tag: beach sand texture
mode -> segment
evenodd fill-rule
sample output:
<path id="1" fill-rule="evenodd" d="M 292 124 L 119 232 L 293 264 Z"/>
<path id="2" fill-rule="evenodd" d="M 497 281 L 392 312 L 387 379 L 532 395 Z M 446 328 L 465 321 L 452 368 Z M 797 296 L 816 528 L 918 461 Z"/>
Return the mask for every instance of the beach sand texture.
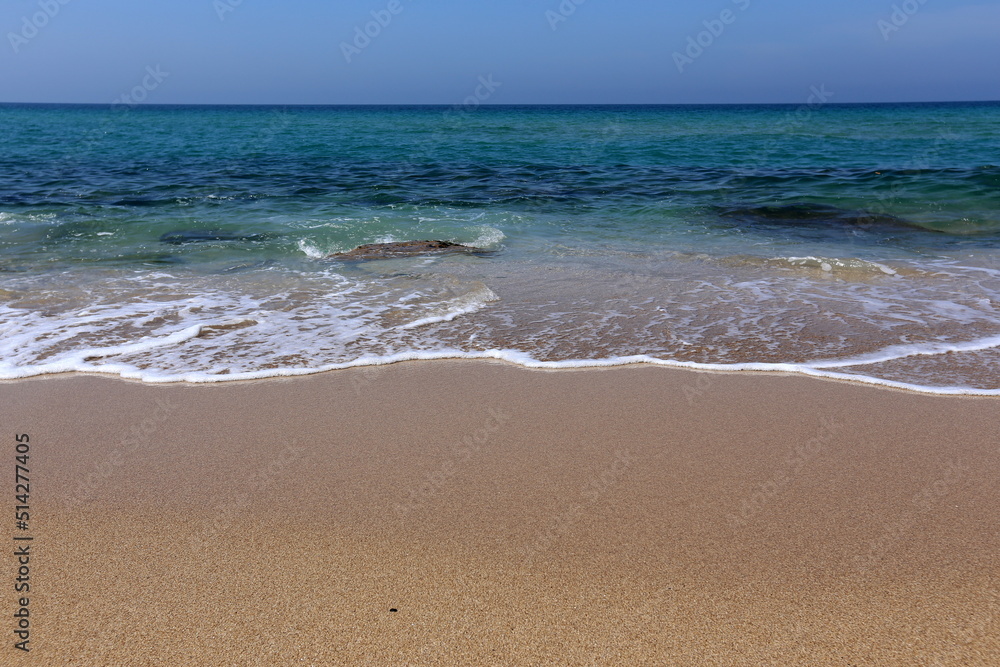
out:
<path id="1" fill-rule="evenodd" d="M 0 663 L 18 665 L 1000 665 L 1000 416 L 997 399 L 932 396 L 809 378 L 758 374 L 711 374 L 650 367 L 537 372 L 494 362 L 437 360 L 222 386 L 148 385 L 100 377 L 66 376 L 0 383 L 0 409 L 12 468 L 14 433 L 29 433 L 32 446 L 32 651 L 26 656 L 5 646 Z"/>

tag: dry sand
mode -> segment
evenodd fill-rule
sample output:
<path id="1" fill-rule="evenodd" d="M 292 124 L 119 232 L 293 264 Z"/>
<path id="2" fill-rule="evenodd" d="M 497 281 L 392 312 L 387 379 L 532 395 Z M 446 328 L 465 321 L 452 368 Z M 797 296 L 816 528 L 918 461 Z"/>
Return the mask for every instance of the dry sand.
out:
<path id="1" fill-rule="evenodd" d="M 745 374 L 719 375 L 646 367 L 544 373 L 488 362 L 441 361 L 223 386 L 155 386 L 74 375 L 0 384 L 0 419 L 7 442 L 1 450 L 12 470 L 16 432 L 31 437 L 31 654 L 13 650 L 14 558 L 4 557 L 3 665 L 993 665 L 1000 664 L 1000 401 L 987 398 L 936 397 L 799 377 Z M 1 495 L 13 506 L 13 474 Z"/>

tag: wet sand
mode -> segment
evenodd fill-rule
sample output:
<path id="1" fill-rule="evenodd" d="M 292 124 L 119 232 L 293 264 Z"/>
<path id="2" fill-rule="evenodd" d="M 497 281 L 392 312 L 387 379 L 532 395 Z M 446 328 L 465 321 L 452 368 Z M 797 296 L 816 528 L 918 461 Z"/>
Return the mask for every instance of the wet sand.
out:
<path id="1" fill-rule="evenodd" d="M 14 434 L 29 434 L 31 445 L 31 524 L 31 535 L 30 655 L 13 650 L 15 594 L 5 582 L 2 664 L 93 665 L 369 664 L 374 665 L 819 665 L 988 665 L 1000 663 L 1000 401 L 994 398 L 940 397 L 801 377 L 755 374 L 712 374 L 648 367 L 545 372 L 479 361 L 439 361 L 340 371 L 301 378 L 210 386 L 146 385 L 99 377 L 69 376 L 0 383 L 0 419 L 8 441 L 3 449 L 13 469 Z M 15 577 L 14 558 L 6 557 L 5 578 Z M 12 474 L 5 502 L 14 505 Z"/>

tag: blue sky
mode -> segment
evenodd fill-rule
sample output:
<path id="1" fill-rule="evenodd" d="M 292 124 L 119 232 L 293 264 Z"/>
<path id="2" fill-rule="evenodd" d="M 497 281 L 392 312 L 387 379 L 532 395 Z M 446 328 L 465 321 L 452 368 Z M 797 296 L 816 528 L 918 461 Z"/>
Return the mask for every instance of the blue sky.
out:
<path id="1" fill-rule="evenodd" d="M 832 92 L 831 102 L 972 100 L 1000 100 L 1000 2 L 963 2 L 955 0 L 838 0 L 832 3 L 779 0 L 194 0 L 163 2 L 126 0 L 5 0 L 0 9 L 0 102 L 111 102 L 117 100 L 152 103 L 271 103 L 275 104 L 460 103 L 477 92 L 484 103 L 710 103 L 805 102 L 813 85 Z"/>

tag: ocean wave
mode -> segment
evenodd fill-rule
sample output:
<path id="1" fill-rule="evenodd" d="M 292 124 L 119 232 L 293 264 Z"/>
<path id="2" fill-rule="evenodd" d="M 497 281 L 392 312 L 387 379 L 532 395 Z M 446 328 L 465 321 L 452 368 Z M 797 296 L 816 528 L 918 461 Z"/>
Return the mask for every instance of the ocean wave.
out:
<path id="1" fill-rule="evenodd" d="M 460 316 L 475 313 L 489 303 L 501 299 L 493 291 L 484 285 L 480 284 L 466 293 L 432 307 L 432 312 L 425 314 L 417 319 L 401 326 L 402 329 L 411 329 L 432 324 L 449 322 Z"/>
<path id="2" fill-rule="evenodd" d="M 998 105 L 928 105 L 916 107 L 829 108 L 806 125 L 789 127 L 789 108 L 620 108 L 482 108 L 465 123 L 445 128 L 440 110 L 302 109 L 283 117 L 278 133 L 267 109 L 148 109 L 156 123 L 129 123 L 70 155 L 22 130 L 43 125 L 72 144 L 99 111 L 25 109 L 10 117 L 15 129 L 0 138 L 5 177 L 0 190 L 0 377 L 70 370 L 109 373 L 151 381 L 219 382 L 422 358 L 494 358 L 541 369 L 643 363 L 713 370 L 778 371 L 963 393 L 1000 388 L 997 349 L 986 344 L 1000 333 L 1000 222 L 995 209 L 1000 173 L 990 141 L 999 126 Z M 504 252 L 357 262 L 320 261 L 366 243 L 438 239 Z"/>
<path id="3" fill-rule="evenodd" d="M 297 247 L 308 257 L 312 259 L 322 259 L 339 250 L 324 250 L 304 239 L 300 239 L 297 244 Z"/>
<path id="4" fill-rule="evenodd" d="M 548 370 L 602 368 L 645 365 L 724 373 L 749 372 L 799 375 L 871 385 L 935 395 L 1000 396 L 1000 389 L 965 386 L 935 386 L 887 379 L 873 376 L 832 371 L 835 366 L 817 367 L 809 364 L 791 363 L 763 363 L 755 362 L 724 364 L 692 362 L 637 355 L 604 359 L 580 359 L 553 361 L 539 360 L 522 351 L 514 349 L 493 349 L 473 352 L 460 350 L 410 351 L 381 356 L 368 356 L 345 362 L 325 364 L 314 368 L 288 367 L 275 367 L 253 371 L 216 373 L 203 371 L 171 373 L 153 369 L 142 369 L 124 364 L 91 364 L 79 356 L 56 363 L 16 369 L 6 368 L 0 363 L 0 380 L 21 379 L 40 375 L 76 372 L 110 375 L 155 384 L 179 382 L 201 384 L 300 376 L 360 367 L 381 366 L 410 361 L 455 360 L 495 360 L 507 362 L 528 369 L 543 369 Z M 197 337 L 198 328 L 194 327 L 163 339 L 146 343 L 147 349 L 169 345 Z M 111 350 L 98 350 L 90 351 L 106 357 Z"/>
<path id="5" fill-rule="evenodd" d="M 736 255 L 713 260 L 722 264 L 732 266 L 751 266 L 772 268 L 838 278 L 845 280 L 865 280 L 874 278 L 927 276 L 929 272 L 909 266 L 901 265 L 895 268 L 886 263 L 853 258 L 813 256 L 765 257 L 745 255 Z"/>
<path id="6" fill-rule="evenodd" d="M 68 372 L 101 373 L 150 382 L 221 382 L 297 375 L 416 359 L 497 359 L 531 368 L 577 368 L 645 364 L 711 371 L 781 372 L 859 382 L 937 394 L 998 395 L 1000 382 L 973 355 L 1000 351 L 1000 305 L 994 283 L 956 299 L 948 278 L 937 279 L 933 271 L 901 279 L 902 266 L 816 256 L 766 259 L 762 264 L 700 271 L 688 256 L 672 255 L 686 276 L 681 291 L 671 269 L 662 277 L 623 273 L 597 273 L 589 263 L 580 273 L 549 267 L 549 282 L 542 286 L 529 271 L 492 264 L 399 262 L 346 276 L 331 267 L 305 272 L 272 267 L 248 270 L 234 276 L 195 276 L 169 271 L 121 272 L 94 277 L 84 272 L 19 278 L 0 294 L 0 380 Z M 828 274 L 822 264 L 881 277 L 840 286 L 806 274 L 783 278 L 783 266 Z M 904 364 L 921 359 L 941 360 L 958 373 L 917 365 L 908 373 Z M 490 267 L 515 278 L 505 282 L 479 274 Z M 960 266 L 947 269 L 973 286 Z"/>

